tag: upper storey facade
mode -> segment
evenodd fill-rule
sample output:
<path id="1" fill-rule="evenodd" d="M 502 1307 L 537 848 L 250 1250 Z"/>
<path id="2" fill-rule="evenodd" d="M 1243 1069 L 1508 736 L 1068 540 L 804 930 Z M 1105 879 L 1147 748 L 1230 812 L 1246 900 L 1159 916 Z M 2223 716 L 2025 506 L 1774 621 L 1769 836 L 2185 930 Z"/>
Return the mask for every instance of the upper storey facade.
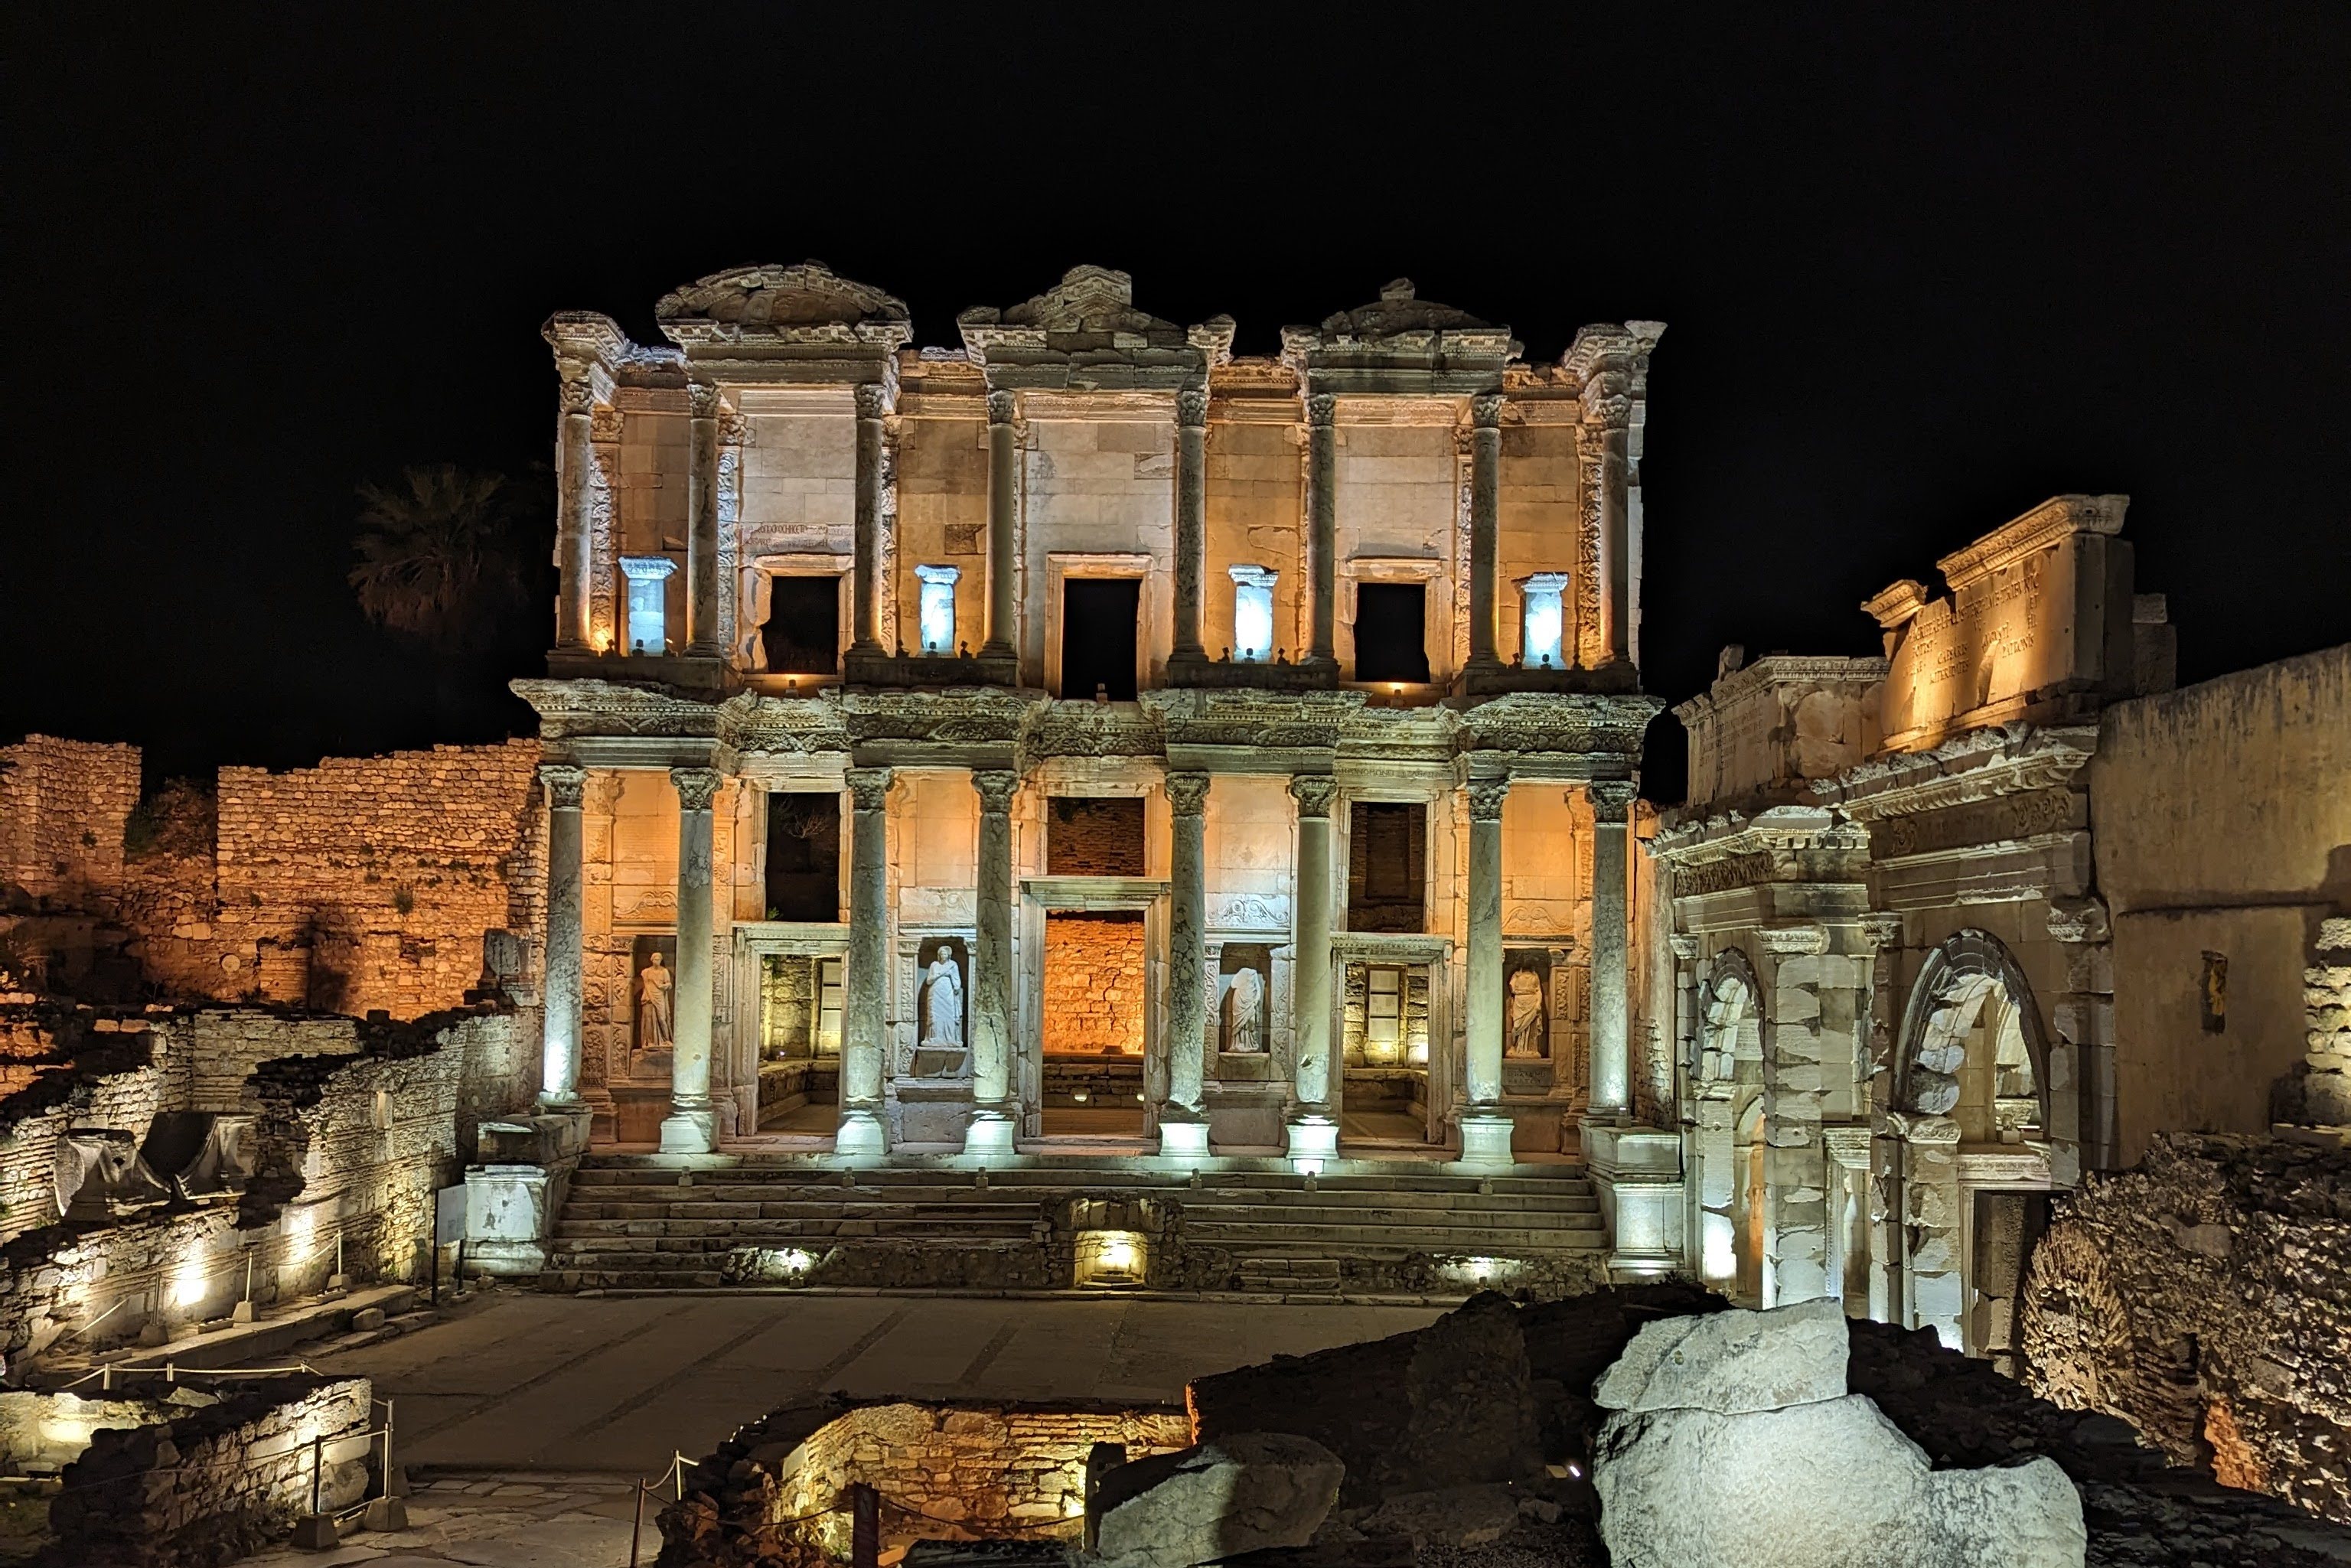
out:
<path id="1" fill-rule="evenodd" d="M 1183 327 L 1136 309 L 1125 274 L 1081 267 L 1035 299 L 961 313 L 959 349 L 914 349 L 905 304 L 812 263 L 720 272 L 663 298 L 657 311 L 668 345 L 639 346 L 603 315 L 563 312 L 546 324 L 560 382 L 559 601 L 550 674 L 781 695 L 823 687 L 998 686 L 1083 700 L 1168 686 L 1355 687 L 1396 706 L 1508 691 L 1635 691 L 1642 534 L 1639 469 L 1654 322 L 1583 328 L 1557 364 L 1527 364 L 1509 331 L 1391 284 L 1374 303 L 1282 334 L 1279 358 L 1235 358 L 1229 318 Z"/>

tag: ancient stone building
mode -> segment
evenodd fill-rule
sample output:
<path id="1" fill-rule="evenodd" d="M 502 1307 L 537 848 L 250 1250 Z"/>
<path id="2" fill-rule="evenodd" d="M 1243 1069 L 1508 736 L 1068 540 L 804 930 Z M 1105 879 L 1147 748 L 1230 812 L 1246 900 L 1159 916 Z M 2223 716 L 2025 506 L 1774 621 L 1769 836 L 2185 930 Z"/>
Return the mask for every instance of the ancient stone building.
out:
<path id="1" fill-rule="evenodd" d="M 605 316 L 563 312 L 546 325 L 559 380 L 560 591 L 548 677 L 517 684 L 541 715 L 550 828 L 546 1101 L 591 1107 L 600 1141 L 692 1152 L 754 1141 L 862 1155 L 1041 1148 L 1364 1155 L 1446 1149 L 1489 1165 L 1562 1145 L 1627 1108 L 1627 815 L 1651 700 L 1640 694 L 1641 453 L 1653 322 L 1584 328 L 1558 363 L 1529 364 L 1509 332 L 1392 283 L 1374 302 L 1283 333 L 1278 358 L 1236 357 L 1228 318 L 1183 327 L 1136 308 L 1126 275 L 1087 266 L 1026 302 L 963 311 L 956 347 L 917 348 L 902 302 L 810 263 L 716 273 L 659 301 L 665 346 L 634 344 Z"/>
<path id="2" fill-rule="evenodd" d="M 1937 1330 L 1955 1347 L 2007 1354 L 2023 1262 L 2047 1218 L 2050 1197 L 2125 1157 L 2116 1131 L 2132 1086 L 2117 1082 L 2111 922 L 2095 888 L 2090 773 L 2102 709 L 2169 683 L 2170 635 L 2160 597 L 2136 595 L 2121 497 L 2059 497 L 1940 560 L 1944 594 L 1902 580 L 1864 605 L 1884 631 L 1883 658 L 1726 657 L 1713 688 L 1677 709 L 1689 732 L 1690 800 L 1656 836 L 1672 991 L 1654 1010 L 1675 1018 L 1688 1263 L 1734 1299 L 1766 1303 L 1835 1295 L 1855 1313 Z"/>

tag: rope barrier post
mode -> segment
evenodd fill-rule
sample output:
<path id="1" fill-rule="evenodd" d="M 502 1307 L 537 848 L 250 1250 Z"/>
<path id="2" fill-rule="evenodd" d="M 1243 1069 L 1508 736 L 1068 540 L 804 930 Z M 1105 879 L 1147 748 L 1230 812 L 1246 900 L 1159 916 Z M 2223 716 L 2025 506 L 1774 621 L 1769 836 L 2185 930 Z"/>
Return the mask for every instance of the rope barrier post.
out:
<path id="1" fill-rule="evenodd" d="M 863 1482 L 852 1482 L 846 1490 L 852 1519 L 852 1568 L 877 1568 L 880 1552 L 880 1497 L 874 1488 Z"/>

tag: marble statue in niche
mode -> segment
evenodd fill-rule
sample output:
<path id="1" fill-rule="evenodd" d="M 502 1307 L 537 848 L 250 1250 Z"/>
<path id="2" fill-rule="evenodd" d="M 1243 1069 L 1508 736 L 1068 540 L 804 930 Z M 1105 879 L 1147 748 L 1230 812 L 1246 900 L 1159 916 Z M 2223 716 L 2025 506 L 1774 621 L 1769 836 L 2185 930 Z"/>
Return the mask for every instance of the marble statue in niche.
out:
<path id="1" fill-rule="evenodd" d="M 638 937 L 631 990 L 633 1003 L 634 1049 L 640 1051 L 667 1051 L 674 1045 L 675 971 L 671 964 L 674 938 Z"/>
<path id="2" fill-rule="evenodd" d="M 1542 979 L 1531 967 L 1516 968 L 1508 977 L 1506 1022 L 1507 1037 L 1505 1057 L 1511 1060 L 1527 1061 L 1541 1060 L 1549 1055 Z"/>
<path id="3" fill-rule="evenodd" d="M 934 949 L 934 957 L 925 971 L 921 988 L 923 1025 L 920 1042 L 923 1046 L 959 1049 L 965 1045 L 962 974 L 952 949 L 943 943 Z"/>
<path id="4" fill-rule="evenodd" d="M 1226 994 L 1227 1032 L 1224 1051 L 1238 1054 L 1260 1053 L 1266 1049 L 1263 1030 L 1264 987 L 1262 977 L 1253 967 L 1234 972 Z"/>

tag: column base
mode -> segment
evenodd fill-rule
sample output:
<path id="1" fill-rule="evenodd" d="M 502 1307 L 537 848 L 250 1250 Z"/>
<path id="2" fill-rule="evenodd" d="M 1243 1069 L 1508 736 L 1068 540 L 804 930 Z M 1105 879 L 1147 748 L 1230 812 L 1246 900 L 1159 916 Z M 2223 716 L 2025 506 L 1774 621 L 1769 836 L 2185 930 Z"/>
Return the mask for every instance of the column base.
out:
<path id="1" fill-rule="evenodd" d="M 662 1154 L 710 1154 L 716 1150 L 716 1117 L 713 1112 L 706 1108 L 696 1110 L 677 1109 L 661 1124 L 659 1149 Z"/>
<path id="2" fill-rule="evenodd" d="M 1016 1121 L 1001 1110 L 984 1107 L 974 1111 L 966 1131 L 964 1152 L 967 1155 L 1008 1156 L 1015 1153 Z"/>
<path id="3" fill-rule="evenodd" d="M 886 1134 L 880 1118 L 871 1110 L 851 1109 L 843 1111 L 836 1132 L 835 1155 L 865 1158 L 879 1158 L 886 1154 Z"/>
<path id="4" fill-rule="evenodd" d="M 1511 1144 L 1516 1123 L 1510 1115 L 1489 1113 L 1468 1113 L 1460 1117 L 1462 1145 L 1459 1165 L 1482 1168 L 1509 1167 L 1516 1164 Z"/>
<path id="5" fill-rule="evenodd" d="M 1194 1119 L 1178 1109 L 1171 1108 L 1172 1112 L 1163 1111 L 1158 1127 L 1161 1157 L 1178 1159 L 1196 1156 L 1207 1156 L 1210 1151 L 1209 1128 L 1206 1119 Z"/>
<path id="6" fill-rule="evenodd" d="M 1289 1156 L 1303 1174 L 1314 1174 L 1324 1161 L 1337 1158 L 1338 1124 L 1329 1117 L 1317 1113 L 1306 1113 L 1289 1124 L 1287 1130 Z"/>

